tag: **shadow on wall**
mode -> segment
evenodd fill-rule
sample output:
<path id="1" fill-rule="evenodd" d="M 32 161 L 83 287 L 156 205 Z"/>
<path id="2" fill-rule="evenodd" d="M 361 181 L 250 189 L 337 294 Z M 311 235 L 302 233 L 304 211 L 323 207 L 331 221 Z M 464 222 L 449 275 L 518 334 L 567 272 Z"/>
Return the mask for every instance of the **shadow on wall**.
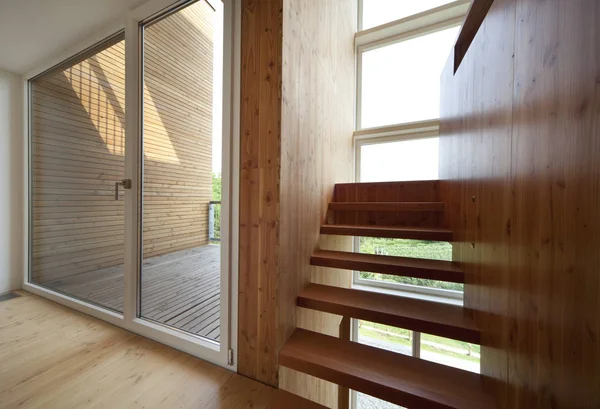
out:
<path id="1" fill-rule="evenodd" d="M 32 83 L 33 223 L 33 281 L 40 283 L 120 264 L 124 262 L 124 201 L 114 201 L 114 182 L 124 177 L 125 93 L 124 41 L 120 41 L 61 72 L 47 74 Z M 144 38 L 144 256 L 149 257 L 208 244 L 208 204 L 212 196 L 212 133 L 213 9 L 205 2 L 198 2 L 146 28 Z"/>

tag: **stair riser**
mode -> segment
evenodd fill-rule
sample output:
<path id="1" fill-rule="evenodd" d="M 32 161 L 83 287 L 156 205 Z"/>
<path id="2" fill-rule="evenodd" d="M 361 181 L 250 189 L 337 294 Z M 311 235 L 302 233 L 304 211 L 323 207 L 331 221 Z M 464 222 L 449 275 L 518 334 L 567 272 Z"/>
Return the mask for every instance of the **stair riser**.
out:
<path id="1" fill-rule="evenodd" d="M 311 256 L 311 265 L 332 268 L 346 269 L 346 270 L 370 272 L 385 274 L 435 280 L 442 281 L 460 283 L 464 283 L 464 274 L 460 272 L 446 271 L 429 270 L 407 267 L 408 266 L 397 267 L 365 262 L 345 260 L 334 260 L 327 258 L 323 258 L 316 256 Z"/>
<path id="2" fill-rule="evenodd" d="M 475 344 L 480 344 L 480 336 L 479 332 L 463 328 L 459 328 L 442 324 L 423 321 L 380 312 L 376 312 L 355 307 L 336 304 L 302 297 L 298 297 L 297 304 L 300 307 L 307 308 L 338 315 L 347 316 L 358 319 L 415 331 Z"/>

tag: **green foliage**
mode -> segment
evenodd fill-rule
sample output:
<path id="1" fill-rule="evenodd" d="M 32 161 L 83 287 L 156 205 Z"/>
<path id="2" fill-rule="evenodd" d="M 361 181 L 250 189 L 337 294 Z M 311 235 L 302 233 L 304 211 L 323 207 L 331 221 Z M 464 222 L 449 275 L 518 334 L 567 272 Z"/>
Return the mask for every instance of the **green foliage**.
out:
<path id="1" fill-rule="evenodd" d="M 222 174 L 213 172 L 212 175 L 212 200 L 215 201 L 220 201 L 221 199 L 221 192 L 222 186 L 221 175 Z"/>
<path id="2" fill-rule="evenodd" d="M 221 173 L 217 174 L 213 172 L 212 175 L 212 201 L 221 201 L 222 184 Z M 221 219 L 220 215 L 221 209 L 221 204 L 214 204 L 214 234 L 215 238 L 221 238 L 220 229 L 220 223 Z"/>
<path id="3" fill-rule="evenodd" d="M 415 240 L 393 239 L 362 237 L 360 239 L 360 253 L 408 257 L 452 261 L 452 248 L 450 243 Z M 453 283 L 409 277 L 401 277 L 393 275 L 379 274 L 367 272 L 361 272 L 360 277 L 365 279 L 389 281 L 399 283 L 452 290 L 463 291 L 463 285 L 459 283 Z"/>

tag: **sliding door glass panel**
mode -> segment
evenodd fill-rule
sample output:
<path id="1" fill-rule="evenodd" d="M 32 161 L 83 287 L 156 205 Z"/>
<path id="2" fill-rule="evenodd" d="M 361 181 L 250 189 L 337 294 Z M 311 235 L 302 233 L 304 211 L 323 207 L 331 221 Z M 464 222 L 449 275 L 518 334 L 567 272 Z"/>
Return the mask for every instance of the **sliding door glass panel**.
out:
<path id="1" fill-rule="evenodd" d="M 452 0 L 366 0 L 362 0 L 362 30 L 364 30 L 403 18 L 450 3 Z"/>
<path id="2" fill-rule="evenodd" d="M 119 36 L 30 81 L 31 203 L 30 282 L 119 312 L 123 312 L 124 218 L 123 191 L 115 198 L 115 182 L 124 179 L 125 138 L 125 64 L 123 36 Z"/>
<path id="3" fill-rule="evenodd" d="M 440 79 L 443 68 L 459 31 L 459 26 L 412 39 L 362 52 L 361 91 L 361 128 L 367 128 L 439 118 L 440 92 Z"/>
<path id="4" fill-rule="evenodd" d="M 220 333 L 220 285 L 221 269 L 220 226 L 221 136 L 220 125 L 221 111 L 220 80 L 222 59 L 217 54 L 222 53 L 222 2 L 213 2 L 217 10 L 205 1 L 197 1 L 143 27 L 143 164 L 142 255 L 140 303 L 141 317 L 218 342 Z"/>

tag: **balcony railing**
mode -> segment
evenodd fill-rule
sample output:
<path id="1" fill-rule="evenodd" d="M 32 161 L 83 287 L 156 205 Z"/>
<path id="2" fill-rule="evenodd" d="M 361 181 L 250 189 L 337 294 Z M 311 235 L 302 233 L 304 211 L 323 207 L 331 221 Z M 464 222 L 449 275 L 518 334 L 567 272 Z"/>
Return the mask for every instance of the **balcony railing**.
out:
<path id="1" fill-rule="evenodd" d="M 221 238 L 220 225 L 221 201 L 209 201 L 209 227 L 208 231 L 209 235 L 209 242 L 220 242 Z"/>

